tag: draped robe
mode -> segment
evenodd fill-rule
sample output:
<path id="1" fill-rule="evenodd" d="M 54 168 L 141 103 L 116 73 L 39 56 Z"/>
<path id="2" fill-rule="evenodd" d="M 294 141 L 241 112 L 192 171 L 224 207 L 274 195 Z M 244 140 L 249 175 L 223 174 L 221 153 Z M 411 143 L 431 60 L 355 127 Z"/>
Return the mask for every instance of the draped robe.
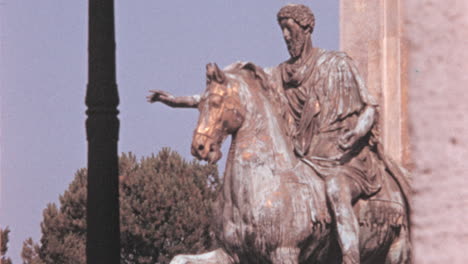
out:
<path id="1" fill-rule="evenodd" d="M 278 104 L 287 127 L 287 134 L 291 137 L 296 154 L 324 178 L 334 175 L 348 176 L 358 183 L 363 194 L 369 196 L 377 192 L 381 186 L 381 178 L 386 166 L 377 153 L 377 147 L 378 141 L 376 135 L 378 118 L 376 117 L 372 130 L 357 142 L 351 150 L 345 150 L 340 147 L 339 140 L 345 133 L 355 128 L 360 115 L 367 105 L 377 108 L 377 103 L 367 90 L 352 59 L 342 52 L 328 51 L 318 48 L 314 48 L 309 57 L 305 59 L 301 65 L 294 65 L 287 61 L 270 70 L 271 77 L 270 88 L 275 92 L 273 96 Z"/>

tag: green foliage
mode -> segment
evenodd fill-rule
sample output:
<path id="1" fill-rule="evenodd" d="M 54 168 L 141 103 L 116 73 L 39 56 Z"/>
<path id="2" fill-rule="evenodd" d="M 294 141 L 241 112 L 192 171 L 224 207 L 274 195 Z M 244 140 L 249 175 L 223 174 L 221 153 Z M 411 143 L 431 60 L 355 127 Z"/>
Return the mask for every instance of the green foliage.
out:
<path id="1" fill-rule="evenodd" d="M 27 260 L 23 257 L 23 263 L 35 263 L 74 264 L 85 263 L 86 217 L 85 219 L 86 209 L 86 184 L 87 174 L 85 169 L 81 169 L 77 171 L 74 179 L 67 190 L 59 197 L 60 205 L 60 209 L 54 204 L 48 204 L 46 209 L 43 212 L 43 219 L 41 226 L 42 236 L 40 240 L 41 245 L 40 247 L 32 242 L 24 241 L 22 255 L 29 256 L 28 251 L 34 252 L 35 258 Z"/>
<path id="2" fill-rule="evenodd" d="M 158 155 L 144 158 L 139 161 L 131 153 L 122 155 L 119 162 L 121 245 L 121 263 L 168 263 L 173 256 L 180 253 L 198 253 L 215 247 L 211 229 L 211 205 L 215 197 L 219 183 L 217 167 L 212 165 L 203 165 L 197 162 L 186 162 L 178 154 L 164 148 Z M 49 204 L 43 213 L 44 218 L 41 224 L 42 236 L 40 242 L 40 246 L 27 239 L 23 244 L 23 264 L 66 264 L 85 263 L 86 213 L 86 190 L 87 174 L 84 168 L 75 173 L 75 178 L 65 193 L 60 196 L 60 209 L 54 204 Z"/>
<path id="3" fill-rule="evenodd" d="M 44 264 L 44 263 L 40 258 L 39 254 L 40 250 L 39 246 L 33 242 L 32 238 L 28 238 L 27 240 L 23 242 L 23 247 L 22 251 L 21 256 L 23 260 L 23 264 Z"/>
<path id="4" fill-rule="evenodd" d="M 7 227 L 4 229 L 0 228 L 0 263 L 3 264 L 12 264 L 12 262 L 10 258 L 6 257 L 6 254 L 8 250 L 9 236 L 10 231 L 9 227 Z"/>

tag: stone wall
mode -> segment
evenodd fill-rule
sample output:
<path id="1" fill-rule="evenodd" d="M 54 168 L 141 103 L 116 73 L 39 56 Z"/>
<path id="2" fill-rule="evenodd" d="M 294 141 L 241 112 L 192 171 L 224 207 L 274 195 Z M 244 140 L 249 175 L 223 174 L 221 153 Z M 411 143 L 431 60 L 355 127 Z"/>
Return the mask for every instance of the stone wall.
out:
<path id="1" fill-rule="evenodd" d="M 410 44 L 408 69 L 409 73 L 409 110 L 411 151 L 414 166 L 413 173 L 414 178 L 413 183 L 413 244 L 416 263 L 432 264 L 447 263 L 468 263 L 468 92 L 468 0 L 458 0 L 432 1 L 428 0 L 407 0 L 404 7 L 405 25 L 405 35 Z"/>
<path id="2" fill-rule="evenodd" d="M 426 0 L 384 0 L 378 1 L 356 0 L 341 0 L 340 6 L 341 34 L 341 48 L 356 59 L 372 93 L 379 99 L 385 113 L 381 122 L 384 127 L 384 137 L 392 137 L 396 140 L 383 139 L 394 158 L 401 161 L 412 170 L 413 180 L 413 209 L 412 224 L 414 263 L 420 264 L 445 263 L 468 263 L 464 254 L 468 247 L 468 161 L 468 123 L 468 0 L 448 0 L 444 1 Z"/>

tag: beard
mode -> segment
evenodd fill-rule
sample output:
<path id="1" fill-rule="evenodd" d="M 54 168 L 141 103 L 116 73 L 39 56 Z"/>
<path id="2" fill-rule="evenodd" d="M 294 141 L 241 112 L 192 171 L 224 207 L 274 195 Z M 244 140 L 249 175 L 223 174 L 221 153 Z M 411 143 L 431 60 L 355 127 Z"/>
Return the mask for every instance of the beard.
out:
<path id="1" fill-rule="evenodd" d="M 297 39 L 294 39 L 286 43 L 287 45 L 288 51 L 291 57 L 293 58 L 297 58 L 301 55 L 305 42 L 305 38 L 302 36 L 298 36 Z"/>

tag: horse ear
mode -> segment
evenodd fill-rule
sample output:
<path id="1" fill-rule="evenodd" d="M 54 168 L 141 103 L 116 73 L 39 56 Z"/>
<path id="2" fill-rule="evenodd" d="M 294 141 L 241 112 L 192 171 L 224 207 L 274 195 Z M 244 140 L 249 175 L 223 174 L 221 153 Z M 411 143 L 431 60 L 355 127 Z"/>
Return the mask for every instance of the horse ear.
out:
<path id="1" fill-rule="evenodd" d="M 224 82 L 226 78 L 224 72 L 220 69 L 216 63 L 210 63 L 206 65 L 206 73 L 207 79 L 211 81 L 215 81 L 221 84 L 222 83 Z"/>

